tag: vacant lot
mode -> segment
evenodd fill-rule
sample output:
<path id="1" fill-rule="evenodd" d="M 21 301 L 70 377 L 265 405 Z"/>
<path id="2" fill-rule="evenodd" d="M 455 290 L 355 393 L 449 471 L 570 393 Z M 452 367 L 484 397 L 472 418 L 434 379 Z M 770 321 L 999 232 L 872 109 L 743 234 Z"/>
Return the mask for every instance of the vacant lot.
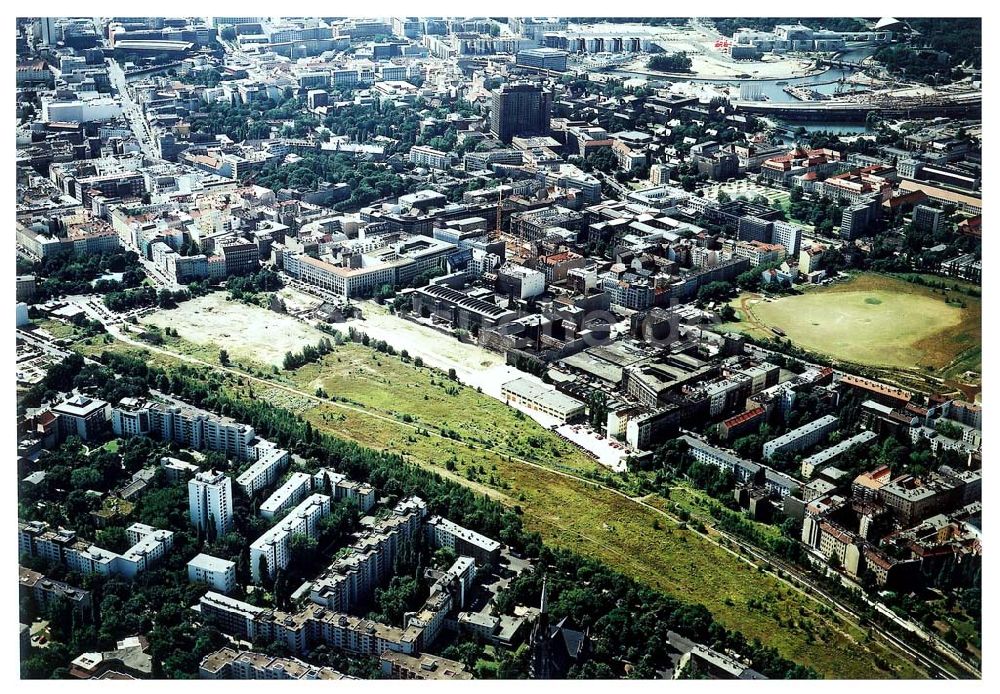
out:
<path id="1" fill-rule="evenodd" d="M 516 455 L 554 468 L 580 473 L 599 469 L 595 462 L 576 447 L 538 424 L 531 418 L 472 388 L 450 380 L 440 371 L 403 362 L 399 357 L 380 353 L 358 344 L 347 343 L 339 346 L 317 363 L 306 365 L 282 377 L 309 394 L 320 388 L 338 400 L 432 431 L 445 433 L 464 442 L 473 442 L 500 453 Z M 356 437 L 364 432 L 349 432 Z"/>
<path id="2" fill-rule="evenodd" d="M 285 353 L 289 351 L 298 352 L 305 344 L 317 344 L 325 335 L 293 318 L 258 307 L 227 300 L 227 293 L 217 292 L 180 304 L 178 308 L 152 313 L 141 322 L 163 328 L 170 327 L 176 329 L 180 337 L 196 344 L 212 347 L 224 347 L 235 358 L 246 358 L 263 364 L 281 366 Z"/>
<path id="3" fill-rule="evenodd" d="M 390 314 L 386 308 L 369 301 L 362 305 L 364 320 L 352 320 L 336 327 L 344 332 L 353 327 L 375 339 L 383 340 L 398 350 L 406 349 L 412 357 L 420 357 L 425 364 L 446 372 L 453 367 L 462 382 L 481 389 L 489 395 L 500 398 L 502 384 L 525 375 L 512 367 L 507 366 L 504 355 L 489 351 L 474 344 L 461 342 L 451 335 L 397 316 Z"/>
<path id="4" fill-rule="evenodd" d="M 772 337 L 771 327 L 780 328 L 792 342 L 804 348 L 833 358 L 868 366 L 898 368 L 929 367 L 943 369 L 968 350 L 977 346 L 981 335 L 980 299 L 952 292 L 946 298 L 964 302 L 965 306 L 945 302 L 946 296 L 938 291 L 886 276 L 863 274 L 846 283 L 806 290 L 805 294 L 769 300 L 741 296 L 735 306 L 740 313 L 741 322 L 725 326 L 761 337 Z"/>

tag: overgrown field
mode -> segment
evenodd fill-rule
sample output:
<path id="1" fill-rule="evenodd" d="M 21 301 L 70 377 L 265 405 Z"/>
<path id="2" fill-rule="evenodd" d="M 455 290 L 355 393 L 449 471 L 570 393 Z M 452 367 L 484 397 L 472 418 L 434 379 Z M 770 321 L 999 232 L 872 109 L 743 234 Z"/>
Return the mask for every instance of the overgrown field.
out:
<path id="1" fill-rule="evenodd" d="M 603 561 L 627 574 L 676 597 L 705 605 L 721 623 L 776 647 L 784 656 L 812 667 L 827 677 L 922 677 L 926 674 L 821 605 L 682 524 L 613 490 L 579 477 L 597 468 L 585 455 L 540 426 L 472 388 L 452 383 L 445 375 L 359 345 L 338 345 L 322 362 L 275 376 L 263 364 L 246 375 L 231 374 L 227 388 L 242 397 L 262 398 L 301 414 L 318 429 L 371 447 L 402 453 L 411 461 L 523 510 L 526 528 L 540 532 L 546 544 L 568 548 Z M 138 348 L 116 341 L 94 340 L 81 350 L 97 354 L 102 349 L 132 351 Z M 179 363 L 174 356 L 153 351 L 147 361 L 172 368 Z M 198 350 L 182 349 L 174 337 L 162 347 L 178 355 Z M 316 400 L 316 387 L 322 387 L 328 397 Z M 600 481 L 612 482 L 610 474 L 601 472 Z"/>

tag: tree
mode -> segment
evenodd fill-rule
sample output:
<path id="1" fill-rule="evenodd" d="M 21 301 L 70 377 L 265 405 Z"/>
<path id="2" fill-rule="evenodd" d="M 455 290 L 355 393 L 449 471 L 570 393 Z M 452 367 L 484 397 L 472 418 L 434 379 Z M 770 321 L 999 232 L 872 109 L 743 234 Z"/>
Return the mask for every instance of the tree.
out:
<path id="1" fill-rule="evenodd" d="M 230 358 L 227 350 L 223 349 L 220 349 L 219 354 L 219 362 L 222 366 L 227 367 L 230 365 Z"/>
<path id="2" fill-rule="evenodd" d="M 127 535 L 124 529 L 120 527 L 112 527 L 104 529 L 98 531 L 95 536 L 95 544 L 100 547 L 116 553 L 124 553 L 129 547 L 131 543 L 128 540 Z"/>
<path id="3" fill-rule="evenodd" d="M 268 568 L 268 563 L 266 558 L 263 554 L 259 556 L 258 563 L 258 570 L 259 584 L 266 585 L 270 583 L 270 574 Z"/>
<path id="4" fill-rule="evenodd" d="M 647 63 L 647 67 L 651 70 L 666 72 L 689 72 L 692 65 L 692 60 L 683 52 L 676 52 L 669 55 L 660 54 L 652 56 Z"/>
<path id="5" fill-rule="evenodd" d="M 296 565 L 304 562 L 309 558 L 315 555 L 318 545 L 316 538 L 300 533 L 293 533 L 289 540 L 289 559 L 291 565 Z"/>
<path id="6" fill-rule="evenodd" d="M 445 570 L 453 564 L 457 558 L 456 552 L 451 547 L 442 547 L 435 551 L 432 561 L 434 567 L 440 570 Z"/>

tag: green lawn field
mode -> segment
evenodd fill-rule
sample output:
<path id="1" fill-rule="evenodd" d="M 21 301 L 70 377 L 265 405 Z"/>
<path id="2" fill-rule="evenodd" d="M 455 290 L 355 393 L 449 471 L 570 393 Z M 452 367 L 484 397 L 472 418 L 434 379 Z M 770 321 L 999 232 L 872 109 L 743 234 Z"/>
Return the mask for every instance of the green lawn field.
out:
<path id="1" fill-rule="evenodd" d="M 862 274 L 849 281 L 826 287 L 810 288 L 800 295 L 784 297 L 770 301 L 744 296 L 733 303 L 742 318 L 738 323 L 724 324 L 724 328 L 747 332 L 758 337 L 774 337 L 771 328 L 779 328 L 794 343 L 808 350 L 841 360 L 872 367 L 944 369 L 977 345 L 981 335 L 981 308 L 979 299 L 955 292 L 942 292 L 887 276 Z M 978 368 L 973 357 L 970 366 Z M 954 303 L 946 303 L 946 296 Z"/>

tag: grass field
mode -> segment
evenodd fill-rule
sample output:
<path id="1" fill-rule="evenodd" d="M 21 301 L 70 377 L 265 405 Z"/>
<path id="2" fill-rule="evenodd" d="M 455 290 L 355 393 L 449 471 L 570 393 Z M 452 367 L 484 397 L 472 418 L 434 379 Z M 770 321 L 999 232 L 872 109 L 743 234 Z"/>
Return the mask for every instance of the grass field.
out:
<path id="1" fill-rule="evenodd" d="M 723 329 L 739 330 L 760 337 L 773 338 L 772 327 L 779 327 L 792 342 L 808 350 L 851 363 L 867 366 L 903 369 L 926 368 L 943 371 L 961 361 L 966 369 L 978 370 L 981 333 L 981 308 L 979 299 L 956 292 L 943 292 L 884 275 L 860 274 L 849 281 L 825 287 L 807 289 L 803 294 L 766 301 L 744 295 L 734 302 L 741 321 L 722 325 Z M 946 298 L 966 304 L 964 308 L 957 303 L 946 303 Z"/>
<path id="2" fill-rule="evenodd" d="M 545 429 L 474 389 L 451 383 L 439 372 L 417 367 L 355 344 L 338 347 L 321 362 L 275 378 L 264 368 L 267 383 L 231 376 L 226 390 L 243 397 L 263 398 L 299 413 L 320 430 L 378 449 L 400 453 L 412 462 L 512 506 L 520 506 L 527 529 L 538 531 L 548 545 L 568 548 L 603 561 L 634 578 L 676 597 L 704 604 L 721 623 L 777 648 L 784 656 L 811 667 L 827 677 L 922 677 L 927 675 L 826 608 L 693 531 L 616 492 L 559 472 L 581 475 L 597 467 L 589 458 Z M 132 351 L 137 349 L 117 341 L 111 345 L 91 346 L 85 351 Z M 320 402 L 308 397 L 320 383 L 337 401 Z M 153 352 L 147 361 L 169 367 L 178 365 L 174 357 Z M 461 441 L 437 435 L 441 426 L 459 432 Z M 178 353 L 190 353 L 170 343 L 164 346 Z M 278 384 L 296 388 L 299 394 L 278 388 Z"/>
<path id="3" fill-rule="evenodd" d="M 496 451 L 521 457 L 556 468 L 575 472 L 594 471 L 600 469 L 589 456 L 531 419 L 491 397 L 485 396 L 474 389 L 449 380 L 439 371 L 402 362 L 398 357 L 385 355 L 360 345 L 349 343 L 338 347 L 319 362 L 304 366 L 289 375 L 289 381 L 307 392 L 314 392 L 320 386 L 328 394 L 375 411 L 393 416 L 430 430 L 454 432 L 465 442 L 473 442 Z"/>

